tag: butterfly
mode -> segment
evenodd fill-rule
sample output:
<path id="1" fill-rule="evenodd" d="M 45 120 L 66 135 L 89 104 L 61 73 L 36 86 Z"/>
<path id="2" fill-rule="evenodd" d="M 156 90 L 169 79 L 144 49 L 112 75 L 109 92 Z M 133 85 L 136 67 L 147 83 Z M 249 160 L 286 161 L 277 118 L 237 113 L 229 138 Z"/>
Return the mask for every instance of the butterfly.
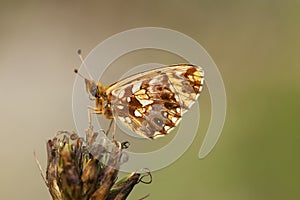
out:
<path id="1" fill-rule="evenodd" d="M 85 78 L 86 90 L 89 96 L 95 103 L 95 107 L 89 106 L 95 114 L 103 114 L 108 119 L 118 120 L 124 125 L 135 133 L 150 139 L 154 139 L 167 134 L 180 122 L 184 113 L 189 110 L 196 101 L 203 87 L 204 81 L 204 72 L 202 68 L 191 64 L 175 64 L 142 72 L 120 80 L 106 87 L 102 83 Z"/>

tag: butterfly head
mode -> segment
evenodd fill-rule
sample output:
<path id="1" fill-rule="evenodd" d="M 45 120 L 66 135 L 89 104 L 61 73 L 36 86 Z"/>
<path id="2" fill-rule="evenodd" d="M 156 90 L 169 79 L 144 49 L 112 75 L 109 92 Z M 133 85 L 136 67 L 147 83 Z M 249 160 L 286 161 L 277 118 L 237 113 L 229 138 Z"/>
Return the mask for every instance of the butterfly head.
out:
<path id="1" fill-rule="evenodd" d="M 86 88 L 86 90 L 90 97 L 97 98 L 101 98 L 105 96 L 105 89 L 104 85 L 103 85 L 100 83 L 93 80 L 90 80 L 86 78 L 82 75 L 79 73 L 77 69 L 75 69 L 74 72 L 79 75 L 79 76 L 85 80 Z"/>
<path id="2" fill-rule="evenodd" d="M 99 98 L 104 96 L 105 92 L 105 88 L 101 83 L 97 83 L 97 82 L 86 79 L 85 80 L 86 86 L 86 90 L 89 95 L 95 98 Z"/>

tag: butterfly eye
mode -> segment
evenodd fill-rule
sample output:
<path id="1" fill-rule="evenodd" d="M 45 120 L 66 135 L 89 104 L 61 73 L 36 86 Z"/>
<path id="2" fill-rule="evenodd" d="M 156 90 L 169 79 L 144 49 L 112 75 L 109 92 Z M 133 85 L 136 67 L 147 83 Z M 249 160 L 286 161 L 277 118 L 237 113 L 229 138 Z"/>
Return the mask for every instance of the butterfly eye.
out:
<path id="1" fill-rule="evenodd" d="M 98 94 L 98 86 L 94 85 L 92 85 L 90 89 L 90 91 L 91 95 L 95 97 L 99 97 Z"/>
<path id="2" fill-rule="evenodd" d="M 156 125 L 161 126 L 163 123 L 164 122 L 160 119 L 156 117 L 152 119 L 154 120 L 153 121 Z"/>

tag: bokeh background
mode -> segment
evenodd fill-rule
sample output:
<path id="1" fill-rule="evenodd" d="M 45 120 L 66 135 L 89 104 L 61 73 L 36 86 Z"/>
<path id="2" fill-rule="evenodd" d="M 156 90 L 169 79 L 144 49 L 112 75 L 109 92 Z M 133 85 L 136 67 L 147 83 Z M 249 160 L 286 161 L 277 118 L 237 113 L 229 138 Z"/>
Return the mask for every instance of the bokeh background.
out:
<path id="1" fill-rule="evenodd" d="M 209 91 L 204 91 L 198 103 L 202 109 L 200 127 L 196 138 L 191 146 L 182 157 L 170 166 L 153 173 L 153 183 L 149 185 L 138 184 L 128 199 L 134 200 L 149 194 L 149 199 L 171 199 L 248 200 L 253 199 L 266 200 L 299 199 L 300 161 L 299 103 L 300 91 L 299 66 L 300 0 L 262 0 L 246 1 L 222 0 L 202 1 L 196 0 L 182 1 L 176 0 L 128 1 L 54 1 L 0 1 L 0 89 L 1 93 L 0 108 L 0 156 L 1 160 L 0 199 L 51 199 L 41 177 L 32 155 L 35 149 L 44 168 L 46 161 L 45 143 L 58 129 L 73 130 L 74 126 L 72 114 L 72 92 L 74 79 L 73 68 L 81 65 L 75 53 L 79 47 L 88 53 L 100 42 L 112 35 L 132 28 L 150 26 L 164 27 L 179 31 L 192 37 L 205 47 L 218 66 L 224 80 L 228 102 L 226 123 L 220 139 L 213 151 L 203 160 L 198 159 L 198 152 L 208 125 L 210 113 Z M 131 55 L 114 63 L 116 67 L 135 65 L 144 62 L 178 62 L 176 56 L 149 50 Z"/>

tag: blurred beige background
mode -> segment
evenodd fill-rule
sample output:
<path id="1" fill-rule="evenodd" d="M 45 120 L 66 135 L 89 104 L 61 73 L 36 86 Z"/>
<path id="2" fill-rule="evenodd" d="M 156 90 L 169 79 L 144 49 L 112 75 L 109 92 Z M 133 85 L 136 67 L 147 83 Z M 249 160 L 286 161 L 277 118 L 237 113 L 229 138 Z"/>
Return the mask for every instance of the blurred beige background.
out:
<path id="1" fill-rule="evenodd" d="M 201 124 L 197 137 L 186 153 L 176 162 L 170 166 L 154 173 L 154 179 L 151 185 L 139 184 L 128 198 L 134 200 L 150 193 L 149 199 L 167 199 L 248 200 L 253 199 L 266 200 L 299 199 L 300 162 L 299 155 L 300 138 L 299 131 L 300 64 L 299 60 L 300 2 L 292 0 L 232 1 L 198 1 L 194 0 L 184 1 L 173 0 L 157 1 L 127 1 L 100 1 L 0 1 L 0 89 L 1 93 L 0 110 L 1 133 L 0 152 L 1 162 L 0 199 L 51 199 L 41 178 L 33 157 L 33 149 L 37 153 L 44 168 L 46 160 L 45 143 L 58 129 L 74 130 L 72 114 L 71 99 L 74 79 L 73 68 L 81 64 L 76 55 L 76 51 L 79 47 L 87 53 L 108 37 L 119 32 L 136 27 L 155 26 L 173 29 L 189 35 L 205 47 L 218 66 L 224 80 L 227 92 L 228 104 L 227 119 L 221 138 L 213 151 L 204 160 L 199 160 L 197 155 L 206 130 L 209 118 L 209 94 L 205 90 L 199 102 L 203 111 Z M 159 56 L 158 52 L 148 51 L 143 54 L 147 61 L 164 59 L 175 64 L 178 58 Z M 135 63 L 133 59 L 115 62 L 120 66 Z M 129 58 L 140 58 L 138 54 Z"/>

